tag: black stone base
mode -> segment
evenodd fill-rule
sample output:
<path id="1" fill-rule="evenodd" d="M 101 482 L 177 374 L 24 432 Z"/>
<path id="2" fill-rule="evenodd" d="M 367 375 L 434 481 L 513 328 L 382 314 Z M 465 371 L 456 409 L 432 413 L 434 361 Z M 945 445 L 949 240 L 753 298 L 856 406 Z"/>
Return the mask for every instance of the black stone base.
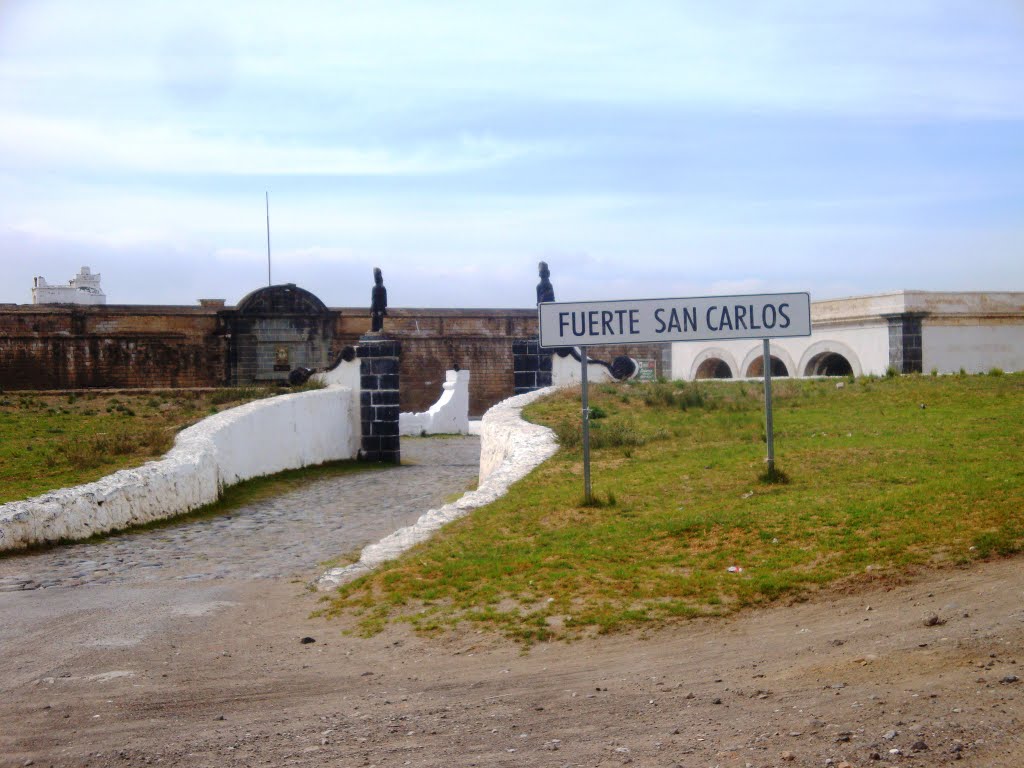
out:
<path id="1" fill-rule="evenodd" d="M 399 412 L 399 370 L 401 346 L 399 342 L 378 333 L 369 333 L 362 336 L 356 349 L 357 356 L 360 360 L 361 390 L 360 401 L 361 423 L 361 448 L 358 459 L 369 462 L 400 463 Z"/>
<path id="2" fill-rule="evenodd" d="M 514 394 L 519 395 L 552 385 L 552 350 L 540 349 L 537 338 L 514 340 L 512 346 L 513 360 Z"/>
<path id="3" fill-rule="evenodd" d="M 903 313 L 896 315 L 888 315 L 889 347 L 889 363 L 899 374 L 923 373 L 923 349 L 922 320 L 925 314 L 921 313 Z"/>

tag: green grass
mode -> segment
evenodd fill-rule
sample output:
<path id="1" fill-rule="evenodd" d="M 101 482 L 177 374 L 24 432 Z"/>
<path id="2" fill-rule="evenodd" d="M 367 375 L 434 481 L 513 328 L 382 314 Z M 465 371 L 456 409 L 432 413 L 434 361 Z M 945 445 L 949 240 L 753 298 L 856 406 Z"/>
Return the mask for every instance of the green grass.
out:
<path id="1" fill-rule="evenodd" d="M 421 632 L 437 632 L 462 624 L 493 630 L 526 642 L 654 625 L 700 615 L 717 615 L 782 599 L 797 599 L 831 584 L 900 577 L 909 570 L 1016 553 L 1024 546 L 1024 376 L 899 376 L 837 381 L 775 381 L 774 386 L 777 478 L 764 478 L 765 439 L 760 385 L 743 382 L 620 384 L 592 386 L 591 401 L 605 416 L 593 424 L 592 472 L 595 504 L 583 506 L 578 394 L 562 393 L 529 407 L 527 417 L 552 427 L 563 440 L 563 450 L 496 502 L 445 528 L 431 541 L 330 595 L 325 613 L 353 617 L 359 632 L 372 633 L 395 621 L 409 622 Z"/>
<path id="2" fill-rule="evenodd" d="M 178 431 L 215 412 L 249 401 L 292 391 L 279 388 L 248 387 L 211 390 L 169 390 L 139 393 L 129 391 L 77 394 L 41 394 L 26 392 L 0 393 L 0 503 L 27 498 L 50 490 L 93 481 L 116 470 L 139 465 L 168 451 Z"/>

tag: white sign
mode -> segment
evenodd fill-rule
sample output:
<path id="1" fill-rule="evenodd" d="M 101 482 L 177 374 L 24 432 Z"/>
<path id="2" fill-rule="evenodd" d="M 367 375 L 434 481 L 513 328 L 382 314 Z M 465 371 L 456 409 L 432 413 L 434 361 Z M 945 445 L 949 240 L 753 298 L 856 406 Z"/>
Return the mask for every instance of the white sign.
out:
<path id="1" fill-rule="evenodd" d="M 585 346 L 618 344 L 809 336 L 811 332 L 809 293 L 799 293 L 591 302 L 558 302 L 542 303 L 538 306 L 541 347 Z"/>

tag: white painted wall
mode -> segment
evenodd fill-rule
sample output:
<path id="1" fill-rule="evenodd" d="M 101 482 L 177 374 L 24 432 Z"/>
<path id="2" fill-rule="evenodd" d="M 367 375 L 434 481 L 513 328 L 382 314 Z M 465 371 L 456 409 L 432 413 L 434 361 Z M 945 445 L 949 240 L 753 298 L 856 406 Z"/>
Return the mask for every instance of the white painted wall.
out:
<path id="1" fill-rule="evenodd" d="M 836 352 L 849 359 L 855 375 L 884 374 L 888 364 L 888 326 L 884 320 L 876 320 L 859 327 L 835 326 L 814 329 L 810 337 L 771 339 L 771 354 L 784 362 L 791 376 L 803 376 L 809 362 L 814 356 L 823 352 Z M 701 363 L 712 357 L 724 360 L 732 370 L 734 378 L 745 378 L 753 359 L 762 357 L 762 340 L 729 340 L 713 342 L 681 342 L 672 344 L 672 379 L 693 380 Z"/>
<path id="2" fill-rule="evenodd" d="M 217 500 L 223 487 L 253 477 L 333 460 L 354 458 L 359 446 L 358 389 L 330 387 L 248 403 L 214 415 L 178 434 L 173 449 L 160 459 L 134 469 L 122 470 L 93 483 L 50 492 L 31 499 L 0 505 L 0 550 L 18 549 L 33 544 L 55 542 L 63 538 L 77 539 L 187 512 Z"/>
<path id="3" fill-rule="evenodd" d="M 553 353 L 552 358 L 552 385 L 560 388 L 580 384 L 582 380 L 582 367 L 580 362 L 570 355 L 563 357 Z M 599 364 L 589 363 L 587 368 L 588 384 L 608 382 L 614 380 L 609 370 L 604 366 Z"/>
<path id="4" fill-rule="evenodd" d="M 34 304 L 65 303 L 92 305 L 102 305 L 106 303 L 106 298 L 100 286 L 101 274 L 92 274 L 88 266 L 82 266 L 78 275 L 69 281 L 68 285 L 49 285 L 43 276 L 35 276 L 32 292 Z"/>
<path id="5" fill-rule="evenodd" d="M 469 390 L 470 372 L 466 370 L 447 370 L 441 397 L 425 412 L 399 414 L 399 435 L 448 434 L 469 434 Z"/>
<path id="6" fill-rule="evenodd" d="M 527 405 L 554 391 L 554 386 L 510 398 L 495 405 L 485 413 L 481 421 L 481 450 L 479 483 L 482 488 L 496 473 L 512 467 L 522 467 L 529 463 L 530 469 L 552 455 L 558 449 L 553 430 L 522 420 L 521 410 Z"/>
<path id="7" fill-rule="evenodd" d="M 1024 370 L 1024 292 L 947 292 L 897 291 L 885 294 L 812 302 L 812 336 L 808 338 L 772 340 L 772 352 L 785 362 L 790 372 L 803 376 L 811 358 L 823 351 L 837 351 L 849 360 L 855 374 L 884 374 L 889 365 L 888 315 L 919 312 L 922 316 L 923 371 L 956 372 L 962 367 L 969 372 L 984 372 L 995 366 L 1007 371 Z M 700 363 L 711 356 L 724 360 L 737 378 L 744 376 L 753 357 L 761 354 L 759 340 L 741 341 L 677 343 L 672 347 L 672 378 L 692 380 Z"/>
<path id="8" fill-rule="evenodd" d="M 1024 321 L 1018 324 L 948 325 L 940 321 L 932 322 L 925 318 L 922 325 L 923 359 L 923 372 L 928 373 L 934 369 L 941 373 L 950 373 L 959 371 L 961 367 L 970 373 L 986 372 L 996 366 L 1007 372 L 1024 370 Z"/>

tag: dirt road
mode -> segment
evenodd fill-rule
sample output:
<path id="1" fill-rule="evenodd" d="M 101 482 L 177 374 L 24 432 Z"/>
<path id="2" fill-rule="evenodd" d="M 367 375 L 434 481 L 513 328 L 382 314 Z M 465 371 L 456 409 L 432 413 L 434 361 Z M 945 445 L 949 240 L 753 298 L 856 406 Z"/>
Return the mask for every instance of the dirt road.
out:
<path id="1" fill-rule="evenodd" d="M 79 602 L 72 625 L 57 627 L 45 620 L 61 607 L 38 605 L 31 637 L 24 638 L 13 658 L 5 653 L 0 710 L 0 751 L 5 765 L 108 766 L 156 764 L 174 766 L 502 766 L 712 766 L 941 765 L 963 759 L 967 765 L 1017 766 L 1024 757 L 1024 599 L 1024 570 L 1019 559 L 924 575 L 911 585 L 748 613 L 733 620 L 693 622 L 645 636 L 621 636 L 533 648 L 529 653 L 489 636 L 463 633 L 438 639 L 419 639 L 398 628 L 368 640 L 344 636 L 338 623 L 310 617 L 318 596 L 281 582 L 154 585 L 129 590 L 123 612 Z M 112 586 L 83 590 L 48 590 L 54 600 L 74 601 Z M 157 614 L 160 620 L 138 621 L 132 617 Z"/>
<path id="2" fill-rule="evenodd" d="M 911 584 L 822 595 L 806 603 L 749 612 L 729 620 L 695 621 L 652 632 L 522 648 L 470 630 L 434 639 L 416 637 L 400 626 L 367 640 L 343 634 L 346 623 L 311 617 L 320 598 L 305 588 L 305 579 L 272 574 L 294 572 L 301 548 L 285 548 L 275 560 L 276 547 L 252 536 L 263 579 L 244 578 L 246 558 L 205 543 L 202 562 L 174 555 L 183 540 L 193 549 L 208 535 L 197 531 L 111 544 L 114 555 L 89 550 L 83 567 L 77 549 L 45 553 L 29 586 L 12 560 L 0 561 L 9 591 L 0 590 L 0 766 L 552 766 L 920 766 L 941 765 L 1020 766 L 1024 756 L 1024 562 L 1021 558 L 919 575 Z M 436 443 L 454 482 L 460 482 L 452 448 Z M 280 500 L 274 509 L 303 519 L 303 504 Z M 221 526 L 210 534 L 224 543 L 248 539 Z M 304 564 L 307 579 L 317 575 L 315 560 Z"/>

